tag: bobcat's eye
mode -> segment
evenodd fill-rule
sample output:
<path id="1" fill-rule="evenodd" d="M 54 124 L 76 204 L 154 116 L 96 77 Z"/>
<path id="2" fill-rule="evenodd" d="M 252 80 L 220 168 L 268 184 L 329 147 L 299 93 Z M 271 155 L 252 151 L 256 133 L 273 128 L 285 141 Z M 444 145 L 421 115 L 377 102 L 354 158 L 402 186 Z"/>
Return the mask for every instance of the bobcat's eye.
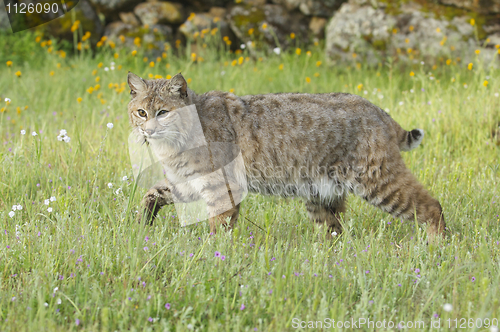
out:
<path id="1" fill-rule="evenodd" d="M 138 109 L 138 114 L 142 117 L 147 117 L 147 115 L 146 111 L 145 111 L 141 109 L 139 111 Z"/>
<path id="2" fill-rule="evenodd" d="M 157 113 L 158 116 L 163 115 L 169 112 L 165 110 L 160 110 L 162 111 L 159 111 L 158 115 Z"/>

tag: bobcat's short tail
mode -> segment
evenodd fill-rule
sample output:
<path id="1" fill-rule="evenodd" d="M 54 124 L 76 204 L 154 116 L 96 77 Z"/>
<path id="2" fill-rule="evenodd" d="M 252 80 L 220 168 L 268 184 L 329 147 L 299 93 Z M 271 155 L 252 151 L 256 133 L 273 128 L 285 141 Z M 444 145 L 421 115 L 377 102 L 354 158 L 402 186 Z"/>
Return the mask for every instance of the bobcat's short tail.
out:
<path id="1" fill-rule="evenodd" d="M 414 129 L 410 131 L 407 131 L 403 130 L 403 134 L 400 136 L 400 140 L 399 145 L 400 151 L 409 151 L 419 146 L 423 139 L 424 135 L 424 131 L 421 129 Z"/>

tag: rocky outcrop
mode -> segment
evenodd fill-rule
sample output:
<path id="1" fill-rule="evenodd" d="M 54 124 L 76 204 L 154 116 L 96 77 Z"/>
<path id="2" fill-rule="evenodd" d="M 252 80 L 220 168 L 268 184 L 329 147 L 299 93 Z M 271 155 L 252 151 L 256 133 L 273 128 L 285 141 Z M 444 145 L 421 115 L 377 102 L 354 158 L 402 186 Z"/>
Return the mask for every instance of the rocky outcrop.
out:
<path id="1" fill-rule="evenodd" d="M 67 15 L 63 15 L 59 17 L 53 13 L 44 14 L 44 13 L 27 15 L 24 17 L 25 21 L 28 26 L 38 26 L 37 29 L 42 29 L 49 35 L 53 36 L 60 39 L 73 40 L 73 33 L 70 29 L 75 21 L 80 21 L 78 26 L 84 33 L 88 31 L 91 33 L 90 42 L 94 44 L 97 42 L 104 32 L 104 27 L 95 10 L 88 0 L 80 0 L 71 10 L 71 14 Z M 39 24 L 49 21 L 47 23 L 40 26 Z"/>
<path id="2" fill-rule="evenodd" d="M 152 1 L 150 2 L 145 2 L 138 5 L 134 8 L 134 13 L 140 20 L 144 25 L 167 24 L 180 24 L 185 20 L 184 11 L 182 5 L 165 1 Z"/>
<path id="3" fill-rule="evenodd" d="M 310 16 L 314 16 L 331 17 L 333 14 L 346 0 L 273 0 L 273 3 L 281 5 L 289 11 L 298 9 L 305 15 Z"/>
<path id="4" fill-rule="evenodd" d="M 227 39 L 234 43 L 236 42 L 236 38 L 229 25 L 225 19 L 227 12 L 225 8 L 217 7 L 212 7 L 208 13 L 197 13 L 189 17 L 179 28 L 179 32 L 183 34 L 186 39 L 192 39 L 202 35 L 208 34 L 208 33 L 219 36 L 223 39 Z"/>
<path id="5" fill-rule="evenodd" d="M 395 10 L 391 7 L 392 14 L 382 6 L 375 8 L 371 4 L 358 0 L 351 0 L 338 10 L 329 23 L 326 30 L 326 53 L 333 60 L 352 60 L 375 64 L 382 61 L 388 56 L 394 56 L 402 60 L 427 59 L 435 59 L 439 57 L 455 61 L 458 57 L 463 61 L 469 61 L 474 57 L 478 56 L 487 61 L 492 59 L 496 50 L 483 48 L 476 38 L 475 29 L 468 16 L 455 17 L 448 19 L 422 11 L 420 5 L 413 3 L 403 4 Z M 480 49 L 480 55 L 476 55 L 472 50 Z"/>
<path id="6" fill-rule="evenodd" d="M 206 12 L 210 10 L 211 8 L 216 7 L 222 7 L 227 8 L 229 5 L 234 4 L 235 0 L 176 0 L 176 2 L 178 2 L 182 3 L 193 12 Z"/>
<path id="7" fill-rule="evenodd" d="M 117 45 L 124 45 L 131 49 L 137 49 L 139 46 L 158 54 L 164 50 L 166 43 L 172 44 L 173 40 L 173 31 L 171 27 L 167 25 L 159 24 L 152 25 L 147 27 L 134 25 L 122 22 L 113 22 L 107 26 L 104 34 Z"/>
<path id="8" fill-rule="evenodd" d="M 442 4 L 446 5 L 450 5 L 455 7 L 464 9 L 482 14 L 491 14 L 500 13 L 500 0 L 439 0 Z"/>
<path id="9" fill-rule="evenodd" d="M 232 30 L 239 39 L 244 43 L 254 42 L 256 47 L 266 47 L 268 46 L 285 48 L 291 46 L 293 42 L 290 36 L 293 32 L 295 37 L 302 41 L 307 40 L 308 34 L 308 21 L 304 15 L 299 12 L 293 12 L 287 11 L 284 7 L 277 5 L 268 5 L 260 7 L 246 6 L 236 6 L 231 9 L 228 15 L 229 24 Z"/>
<path id="10" fill-rule="evenodd" d="M 132 8 L 141 2 L 141 0 L 89 0 L 90 2 L 96 10 L 106 16 L 116 16 L 121 11 L 128 10 Z"/>

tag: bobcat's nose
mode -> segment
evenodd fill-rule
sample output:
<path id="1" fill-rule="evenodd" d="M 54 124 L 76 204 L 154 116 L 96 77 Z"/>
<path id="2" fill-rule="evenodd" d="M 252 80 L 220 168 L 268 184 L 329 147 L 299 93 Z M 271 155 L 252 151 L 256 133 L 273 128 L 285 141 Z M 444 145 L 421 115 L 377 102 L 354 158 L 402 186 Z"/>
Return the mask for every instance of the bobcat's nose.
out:
<path id="1" fill-rule="evenodd" d="M 145 131 L 148 135 L 152 135 L 154 132 L 154 130 L 152 129 L 146 129 Z"/>

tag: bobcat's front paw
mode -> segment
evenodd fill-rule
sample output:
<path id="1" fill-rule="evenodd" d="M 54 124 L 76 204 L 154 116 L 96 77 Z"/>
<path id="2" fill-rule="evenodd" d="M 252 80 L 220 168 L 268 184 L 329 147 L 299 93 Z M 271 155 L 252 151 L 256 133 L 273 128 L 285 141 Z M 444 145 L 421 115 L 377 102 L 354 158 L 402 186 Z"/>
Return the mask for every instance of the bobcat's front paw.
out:
<path id="1" fill-rule="evenodd" d="M 136 218 L 139 223 L 146 223 L 152 225 L 160 209 L 164 206 L 173 203 L 172 196 L 169 190 L 165 187 L 155 186 L 146 193 L 142 200 L 141 205 L 141 209 Z"/>

